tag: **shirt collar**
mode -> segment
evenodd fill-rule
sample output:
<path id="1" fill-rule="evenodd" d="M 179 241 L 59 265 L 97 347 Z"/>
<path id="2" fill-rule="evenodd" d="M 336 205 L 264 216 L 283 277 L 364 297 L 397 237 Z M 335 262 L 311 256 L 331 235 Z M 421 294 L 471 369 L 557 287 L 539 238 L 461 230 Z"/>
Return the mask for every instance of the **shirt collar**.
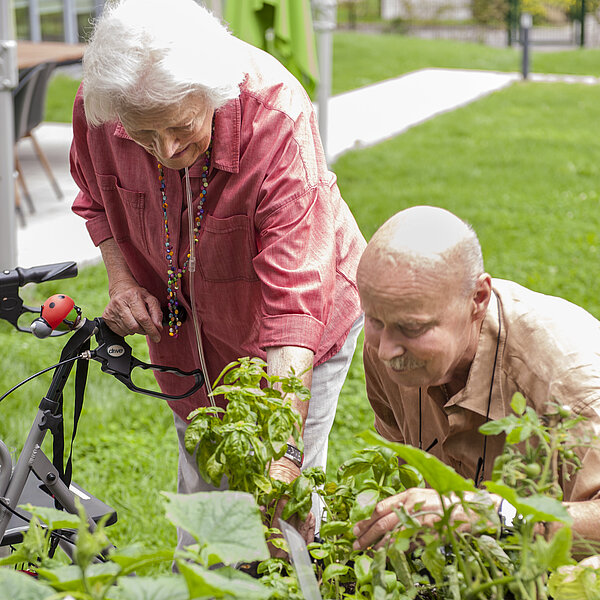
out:
<path id="1" fill-rule="evenodd" d="M 489 420 L 497 420 L 507 416 L 506 409 L 509 403 L 504 402 L 502 396 L 502 381 L 504 350 L 506 339 L 506 329 L 502 312 L 501 302 L 498 296 L 494 291 L 493 297 L 488 306 L 479 336 L 477 350 L 469 374 L 465 388 L 453 396 L 447 406 L 459 406 L 485 416 L 488 412 L 489 401 Z M 492 389 L 490 402 L 490 386 Z"/>
<path id="2" fill-rule="evenodd" d="M 241 102 L 239 97 L 228 102 L 215 112 L 214 132 L 213 134 L 212 167 L 232 173 L 239 173 L 241 132 Z M 113 136 L 133 141 L 127 133 L 121 122 L 117 120 Z M 189 170 L 191 176 L 200 176 L 202 167 L 201 161 L 196 161 Z"/>

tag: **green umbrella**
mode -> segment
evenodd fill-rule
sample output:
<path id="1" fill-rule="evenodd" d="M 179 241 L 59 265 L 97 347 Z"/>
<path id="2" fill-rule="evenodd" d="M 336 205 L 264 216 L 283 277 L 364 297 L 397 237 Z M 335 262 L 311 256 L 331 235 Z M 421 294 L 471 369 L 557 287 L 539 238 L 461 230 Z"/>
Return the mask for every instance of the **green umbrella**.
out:
<path id="1" fill-rule="evenodd" d="M 241 39 L 274 55 L 298 78 L 310 94 L 313 94 L 318 82 L 318 64 L 310 4 L 310 0 L 226 0 L 224 17 L 234 34 Z M 272 30 L 272 36 L 266 36 L 268 30 Z"/>

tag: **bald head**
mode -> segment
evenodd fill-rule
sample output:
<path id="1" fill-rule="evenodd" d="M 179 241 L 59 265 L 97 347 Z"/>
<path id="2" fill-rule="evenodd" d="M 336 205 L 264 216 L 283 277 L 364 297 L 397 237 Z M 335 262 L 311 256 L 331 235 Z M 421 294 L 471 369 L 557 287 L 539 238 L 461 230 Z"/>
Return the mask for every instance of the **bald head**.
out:
<path id="1" fill-rule="evenodd" d="M 441 279 L 449 279 L 460 283 L 459 288 L 466 294 L 470 294 L 474 288 L 479 277 L 484 271 L 481 249 L 476 235 L 470 226 L 448 211 L 440 208 L 428 206 L 417 206 L 399 212 L 383 224 L 369 242 L 359 264 L 357 277 L 359 288 L 367 273 L 372 274 L 374 267 L 392 277 L 395 269 L 402 269 L 416 276 L 425 272 L 429 275 Z"/>

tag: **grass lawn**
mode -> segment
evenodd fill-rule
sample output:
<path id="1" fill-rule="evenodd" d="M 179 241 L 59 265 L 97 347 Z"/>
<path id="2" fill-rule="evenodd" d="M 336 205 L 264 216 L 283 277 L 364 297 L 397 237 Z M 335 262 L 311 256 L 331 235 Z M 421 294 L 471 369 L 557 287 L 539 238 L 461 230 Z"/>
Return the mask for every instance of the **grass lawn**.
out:
<path id="1" fill-rule="evenodd" d="M 333 95 L 342 92 L 423 68 L 455 68 L 503 71 L 521 71 L 521 50 L 517 47 L 496 48 L 481 44 L 439 39 L 428 40 L 398 35 L 383 35 L 349 32 L 337 32 L 334 37 L 334 63 L 332 87 Z M 600 76 L 600 49 L 578 49 L 556 52 L 538 52 L 534 47 L 531 52 L 531 72 L 589 75 Z"/>
<path id="2" fill-rule="evenodd" d="M 371 34 L 337 31 L 334 36 L 334 59 L 332 85 L 332 94 L 336 94 L 423 68 L 460 68 L 505 71 L 520 71 L 521 54 L 518 48 L 496 48 L 479 44 L 448 40 L 429 40 L 390 34 Z M 558 52 L 538 52 L 533 48 L 531 70 L 537 72 L 589 75 L 600 76 L 600 49 L 581 49 Z M 70 122 L 72 104 L 79 82 L 60 74 L 51 81 L 47 106 L 46 121 Z"/>
<path id="3" fill-rule="evenodd" d="M 417 204 L 433 204 L 450 209 L 473 224 L 480 237 L 488 270 L 495 276 L 513 279 L 539 291 L 565 296 L 600 317 L 600 295 L 595 280 L 599 247 L 600 141 L 595 124 L 600 122 L 600 88 L 576 85 L 520 83 L 456 111 L 438 117 L 376 147 L 343 155 L 334 166 L 342 193 L 367 238 L 388 217 L 400 209 Z M 97 363 L 91 364 L 86 408 L 81 420 L 75 452 L 76 481 L 118 509 L 120 520 L 112 529 L 116 544 L 137 540 L 153 546 L 174 540 L 175 532 L 164 520 L 158 491 L 175 489 L 176 445 L 170 410 L 158 400 L 133 394 L 100 371 Z M 372 418 L 364 392 L 364 380 L 358 351 L 343 391 L 330 444 L 329 477 L 357 444 L 356 433 L 371 425 Z M 5 322 L 0 323 L 0 392 L 8 389 L 19 380 L 57 361 L 60 340 L 41 341 L 13 332 Z M 73 296 L 89 317 L 99 315 L 107 299 L 107 283 L 102 265 L 86 268 L 77 279 L 27 289 L 26 302 L 34 305 L 59 290 Z M 18 447 L 50 380 L 47 374 L 9 397 L 1 404 L 0 436 L 11 447 Z M 363 70 L 379 64 L 355 61 L 355 76 L 374 80 L 417 68 L 417 62 L 398 64 L 399 71 L 376 74 Z M 144 340 L 132 338 L 136 356 L 145 357 Z M 447 64 L 450 52 L 443 51 L 435 66 L 468 66 Z M 484 51 L 484 47 L 474 46 L 473 55 Z M 352 67 L 350 59 L 338 75 Z M 66 405 L 70 409 L 72 396 L 66 395 Z M 343 37 L 336 35 L 336 48 Z"/>
<path id="4" fill-rule="evenodd" d="M 520 83 L 461 109 L 438 117 L 412 129 L 400 136 L 371 148 L 346 154 L 334 165 L 342 195 L 351 207 L 367 239 L 394 212 L 413 205 L 429 204 L 447 208 L 473 225 L 480 238 L 487 270 L 495 277 L 511 279 L 540 292 L 562 296 L 582 306 L 600 319 L 600 284 L 596 283 L 600 244 L 600 139 L 593 125 L 600 117 L 600 86 Z M 361 386 L 363 375 L 356 355 L 355 363 L 341 399 L 330 444 L 329 473 L 357 444 L 356 433 L 372 423 Z"/>

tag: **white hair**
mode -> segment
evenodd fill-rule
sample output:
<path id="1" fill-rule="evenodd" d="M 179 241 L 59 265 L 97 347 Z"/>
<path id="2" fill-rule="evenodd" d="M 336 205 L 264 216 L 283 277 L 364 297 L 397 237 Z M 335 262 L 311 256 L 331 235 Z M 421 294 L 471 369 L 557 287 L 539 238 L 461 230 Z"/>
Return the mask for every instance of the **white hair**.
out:
<path id="1" fill-rule="evenodd" d="M 241 44 L 214 15 L 192 0 L 122 0 L 113 4 L 107 3 L 103 14 L 97 21 L 83 59 L 83 93 L 87 121 L 93 126 L 118 119 L 120 114 L 133 110 L 141 111 L 159 109 L 175 105 L 189 95 L 200 95 L 214 111 L 240 95 L 239 87 L 245 76 L 244 54 L 241 50 Z"/>
<path id="2" fill-rule="evenodd" d="M 369 260 L 385 259 L 404 266 L 408 263 L 413 270 L 426 269 L 434 270 L 438 273 L 462 279 L 461 289 L 465 295 L 470 295 L 475 288 L 479 278 L 485 271 L 480 243 L 472 227 L 447 210 L 430 206 L 415 206 L 398 213 L 385 222 L 370 240 L 361 260 L 364 269 Z"/>

